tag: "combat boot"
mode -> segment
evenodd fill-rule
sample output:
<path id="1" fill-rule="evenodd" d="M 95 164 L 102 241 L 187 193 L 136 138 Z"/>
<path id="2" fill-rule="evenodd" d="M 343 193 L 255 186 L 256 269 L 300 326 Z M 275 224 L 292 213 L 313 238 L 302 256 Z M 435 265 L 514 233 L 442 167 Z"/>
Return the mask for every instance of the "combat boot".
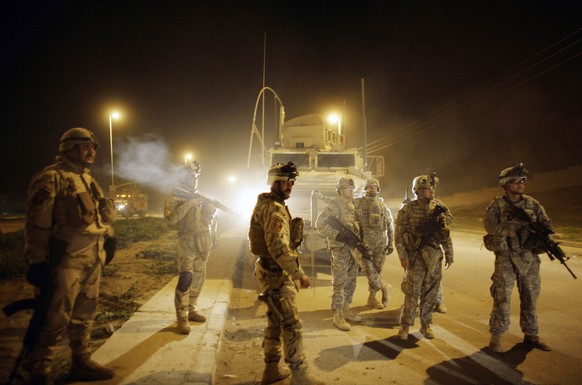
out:
<path id="1" fill-rule="evenodd" d="M 188 315 L 188 319 L 189 321 L 201 323 L 206 322 L 207 318 L 203 315 L 199 313 L 194 310 L 190 310 Z"/>
<path id="2" fill-rule="evenodd" d="M 90 354 L 88 353 L 77 355 L 72 356 L 71 368 L 69 378 L 72 381 L 95 381 L 108 380 L 114 378 L 115 372 L 113 369 L 107 368 L 90 359 Z"/>
<path id="3" fill-rule="evenodd" d="M 422 325 L 420 329 L 421 334 L 422 334 L 428 339 L 434 339 L 435 337 L 434 333 L 430 327 L 430 325 L 425 325 L 427 326 Z"/>
<path id="4" fill-rule="evenodd" d="M 289 377 L 291 373 L 289 369 L 285 367 L 280 367 L 278 361 L 273 363 L 266 363 L 261 382 L 261 385 L 269 385 L 277 382 Z"/>
<path id="5" fill-rule="evenodd" d="M 443 302 L 436 302 L 433 311 L 439 313 L 443 314 L 447 313 L 447 309 Z"/>
<path id="6" fill-rule="evenodd" d="M 392 287 L 392 286 L 388 284 L 384 284 L 384 285 L 381 290 L 382 296 L 382 305 L 385 307 L 387 307 L 389 303 L 390 299 L 390 294 Z"/>
<path id="7" fill-rule="evenodd" d="M 551 347 L 546 343 L 539 337 L 536 335 L 526 335 L 525 334 L 523 343 L 531 346 L 535 348 L 539 349 L 543 351 L 551 351 Z"/>
<path id="8" fill-rule="evenodd" d="M 369 292 L 369 296 L 367 301 L 367 305 L 375 309 L 383 309 L 384 307 L 375 297 L 375 291 L 370 290 Z"/>
<path id="9" fill-rule="evenodd" d="M 27 360 L 22 363 L 22 369 L 27 373 L 25 376 L 28 381 L 28 383 L 38 385 L 53 385 L 54 383 L 51 377 L 52 369 L 52 360 L 46 360 L 36 361 L 32 362 Z"/>
<path id="10" fill-rule="evenodd" d="M 301 369 L 297 370 L 294 370 L 291 377 L 290 385 L 325 385 L 324 382 L 317 380 L 311 375 L 307 371 L 307 369 Z"/>
<path id="11" fill-rule="evenodd" d="M 502 343 L 502 334 L 500 333 L 494 333 L 496 334 L 491 334 L 490 343 L 489 341 L 488 349 L 493 352 L 498 353 L 503 353 Z"/>
<path id="12" fill-rule="evenodd" d="M 190 333 L 191 329 L 191 328 L 188 322 L 188 316 L 185 314 L 181 314 L 181 312 L 177 312 L 177 325 L 178 333 L 180 334 L 184 334 L 186 335 Z"/>
<path id="13" fill-rule="evenodd" d="M 409 331 L 409 327 L 407 326 L 401 326 L 401 327 L 397 335 L 400 340 L 407 340 L 408 338 Z"/>
<path id="14" fill-rule="evenodd" d="M 347 331 L 351 330 L 351 327 L 346 321 L 343 317 L 341 310 L 337 309 L 339 310 L 334 310 L 333 323 L 335 327 L 342 331 Z"/>
<path id="15" fill-rule="evenodd" d="M 344 319 L 350 322 L 352 322 L 357 323 L 362 321 L 362 318 L 359 316 L 355 314 L 349 309 L 349 305 L 346 305 L 342 310 L 342 312 Z"/>

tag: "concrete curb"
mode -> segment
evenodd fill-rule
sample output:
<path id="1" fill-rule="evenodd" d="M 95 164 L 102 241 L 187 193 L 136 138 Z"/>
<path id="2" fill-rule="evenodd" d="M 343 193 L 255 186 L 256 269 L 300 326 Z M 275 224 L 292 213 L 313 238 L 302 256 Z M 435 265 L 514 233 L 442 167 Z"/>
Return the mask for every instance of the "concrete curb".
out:
<path id="1" fill-rule="evenodd" d="M 177 276 L 145 304 L 93 354 L 92 358 L 98 363 L 116 369 L 116 375 L 112 380 L 97 382 L 103 384 L 167 384 L 210 385 L 214 383 L 217 356 L 227 316 L 232 284 L 231 280 L 206 280 L 196 308 L 209 319 L 204 323 L 191 323 L 192 331 L 188 336 L 177 333 L 174 303 L 174 292 L 177 281 Z"/>

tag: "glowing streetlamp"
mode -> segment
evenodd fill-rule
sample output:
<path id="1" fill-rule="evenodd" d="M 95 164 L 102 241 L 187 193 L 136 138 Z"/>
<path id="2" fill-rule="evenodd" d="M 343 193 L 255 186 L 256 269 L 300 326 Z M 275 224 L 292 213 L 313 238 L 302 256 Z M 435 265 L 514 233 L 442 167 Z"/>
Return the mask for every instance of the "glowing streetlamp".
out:
<path id="1" fill-rule="evenodd" d="M 330 124 L 336 124 L 337 122 L 338 132 L 338 133 L 341 137 L 341 118 L 336 114 L 330 114 L 327 119 Z"/>
<path id="2" fill-rule="evenodd" d="M 188 164 L 192 162 L 193 156 L 191 153 L 187 153 L 186 155 L 185 153 L 184 163 L 187 164 Z"/>
<path id="3" fill-rule="evenodd" d="M 110 139 L 110 147 L 111 167 L 111 179 L 112 177 L 111 185 L 115 187 L 114 176 L 114 170 L 113 151 L 112 130 L 112 119 L 118 119 L 121 115 L 117 112 L 112 112 L 109 116 Z"/>

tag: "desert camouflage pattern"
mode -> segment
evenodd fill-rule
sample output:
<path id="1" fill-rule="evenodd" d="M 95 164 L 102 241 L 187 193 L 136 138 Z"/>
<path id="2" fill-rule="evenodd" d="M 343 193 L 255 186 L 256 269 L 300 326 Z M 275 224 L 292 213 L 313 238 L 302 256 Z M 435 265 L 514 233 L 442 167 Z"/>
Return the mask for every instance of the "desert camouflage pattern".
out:
<path id="1" fill-rule="evenodd" d="M 308 369 L 304 357 L 302 335 L 301 331 L 302 325 L 299 318 L 295 297 L 298 289 L 293 282 L 303 276 L 304 272 L 299 263 L 299 255 L 291 241 L 291 228 L 292 220 L 290 212 L 282 199 L 273 193 L 264 193 L 259 196 L 250 221 L 249 236 L 251 252 L 257 257 L 254 274 L 259 285 L 261 293 L 267 298 L 267 325 L 264 331 L 263 347 L 264 351 L 264 360 L 266 364 L 279 362 L 283 355 L 291 370 L 295 371 Z"/>
<path id="2" fill-rule="evenodd" d="M 187 199 L 171 194 L 166 200 L 164 206 L 164 217 L 171 228 L 177 229 L 178 243 L 178 273 L 188 272 L 192 273 L 192 280 L 188 290 L 184 291 L 176 290 L 174 301 L 177 312 L 183 316 L 194 310 L 206 277 L 206 267 L 213 245 L 212 225 L 215 218 L 216 208 L 207 201 L 200 199 Z"/>
<path id="3" fill-rule="evenodd" d="M 540 258 L 535 250 L 523 248 L 528 235 L 527 224 L 519 221 L 508 212 L 509 205 L 501 196 L 495 198 L 487 208 L 484 218 L 484 225 L 487 233 L 494 236 L 495 265 L 490 292 L 493 299 L 493 308 L 490 316 L 489 331 L 493 334 L 500 334 L 508 330 L 510 323 L 510 305 L 512 293 L 515 283 L 517 283 L 520 300 L 520 326 L 525 335 L 537 335 L 539 330 L 536 307 L 541 288 L 540 271 Z M 523 199 L 514 204 L 524 209 L 534 222 L 542 222 L 552 229 L 551 222 L 544 209 L 539 202 L 530 196 L 523 194 Z"/>
<path id="4" fill-rule="evenodd" d="M 420 299 L 419 317 L 422 326 L 429 326 L 432 322 L 432 312 L 434 308 L 442 276 L 442 262 L 444 257 L 448 262 L 453 263 L 453 246 L 449 231 L 445 228 L 441 234 L 441 241 L 432 240 L 416 253 L 415 246 L 422 236 L 418 228 L 422 221 L 427 218 L 437 205 L 447 208 L 440 199 L 434 199 L 428 202 L 414 199 L 399 210 L 396 220 L 395 229 L 395 244 L 400 260 L 409 259 L 409 269 L 405 273 L 401 288 L 406 297 L 401 311 L 400 322 L 401 326 L 413 326 L 417 305 Z M 448 225 L 452 222 L 452 215 L 448 209 L 446 213 L 442 214 L 444 223 Z"/>
<path id="5" fill-rule="evenodd" d="M 25 227 L 25 253 L 31 264 L 47 262 L 49 241 L 52 236 L 66 242 L 67 246 L 64 254 L 53 272 L 57 285 L 57 289 L 51 302 L 47 317 L 39 336 L 36 347 L 32 349 L 28 357 L 29 362 L 51 361 L 54 357 L 54 348 L 60 339 L 63 332 L 67 330 L 73 355 L 90 353 L 89 344 L 93 319 L 97 308 L 101 270 L 105 260 L 103 245 L 106 235 L 113 235 L 112 223 L 115 216 L 115 210 L 112 202 L 104 198 L 102 189 L 89 173 L 89 169 L 84 168 L 71 162 L 65 157 L 58 156 L 56 162 L 35 175 L 30 182 L 27 193 L 27 209 Z"/>
<path id="6" fill-rule="evenodd" d="M 355 204 L 353 200 L 346 201 L 339 197 L 332 200 L 319 215 L 316 222 L 316 228 L 320 235 L 326 237 L 329 245 L 332 257 L 331 265 L 332 281 L 331 310 L 340 310 L 351 304 L 356 287 L 356 279 L 359 266 L 354 254 L 354 249 L 347 245 L 346 243 L 337 241 L 336 238 L 338 231 L 328 224 L 327 219 L 330 217 L 336 217 L 346 226 L 357 234 L 361 236 L 361 229 Z"/>
<path id="7" fill-rule="evenodd" d="M 391 212 L 385 205 L 382 198 L 370 196 L 366 196 L 355 199 L 356 207 L 359 213 L 360 222 L 363 230 L 364 240 L 368 247 L 373 262 L 362 258 L 361 262 L 364 270 L 367 276 L 369 285 L 369 291 L 376 292 L 384 287 L 384 282 L 381 275 L 386 256 L 392 253 L 394 247 L 393 243 L 394 235 L 393 218 Z M 380 269 L 379 272 L 376 267 Z"/>

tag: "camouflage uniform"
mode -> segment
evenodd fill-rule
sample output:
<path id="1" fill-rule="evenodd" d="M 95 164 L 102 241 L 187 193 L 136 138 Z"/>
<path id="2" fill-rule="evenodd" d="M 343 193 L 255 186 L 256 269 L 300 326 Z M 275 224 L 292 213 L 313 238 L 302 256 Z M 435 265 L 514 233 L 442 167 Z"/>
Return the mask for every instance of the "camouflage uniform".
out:
<path id="1" fill-rule="evenodd" d="M 385 284 L 381 275 L 386 255 L 390 254 L 393 250 L 393 239 L 394 235 L 393 220 L 391 212 L 385 205 L 381 197 L 366 196 L 355 199 L 355 203 L 363 230 L 363 237 L 368 247 L 373 263 L 366 259 L 362 259 L 362 264 L 368 278 L 369 288 L 370 292 L 376 292 L 382 289 Z M 378 271 L 376 267 L 381 270 Z"/>
<path id="2" fill-rule="evenodd" d="M 502 197 L 498 197 L 488 205 L 484 219 L 484 225 L 487 233 L 493 236 L 492 248 L 495 254 L 495 269 L 491 278 L 493 282 L 490 291 L 494 302 L 489 324 L 489 330 L 491 334 L 500 334 L 508 330 L 510 322 L 510 303 L 514 282 L 517 281 L 520 300 L 520 326 L 525 335 L 537 336 L 538 332 L 538 325 L 536 311 L 536 305 L 540 292 L 540 258 L 535 250 L 524 248 L 527 237 L 527 225 L 514 218 L 508 213 L 509 205 Z M 542 222 L 551 228 L 551 223 L 544 209 L 539 202 L 530 196 L 524 194 L 521 200 L 515 203 L 516 206 L 523 208 L 535 222 Z"/>
<path id="3" fill-rule="evenodd" d="M 301 325 L 295 300 L 297 287 L 294 282 L 303 276 L 304 272 L 299 263 L 298 254 L 295 242 L 301 240 L 291 236 L 293 228 L 297 222 L 291 219 L 291 215 L 282 198 L 273 193 L 263 193 L 258 196 L 258 200 L 253 212 L 250 223 L 249 236 L 251 252 L 258 257 L 255 266 L 254 274 L 258 282 L 262 294 L 268 306 L 267 317 L 267 325 L 265 329 L 263 344 L 265 364 L 277 364 L 281 358 L 281 347 L 283 346 L 285 360 L 293 372 L 306 372 L 307 368 L 304 357 Z"/>
<path id="4" fill-rule="evenodd" d="M 345 243 L 335 240 L 339 230 L 334 229 L 327 221 L 328 217 L 333 217 L 337 218 L 346 226 L 356 234 L 360 235 L 361 231 L 355 204 L 353 200 L 346 201 L 338 197 L 331 201 L 319 215 L 316 222 L 316 229 L 322 236 L 327 237 L 331 252 L 332 258 L 331 266 L 332 270 L 332 284 L 331 309 L 335 311 L 348 307 L 352 302 L 353 297 L 356 287 L 356 281 L 358 270 L 358 264 L 353 255 L 354 249 Z"/>
<path id="5" fill-rule="evenodd" d="M 97 308 L 101 271 L 107 259 L 103 246 L 107 237 L 113 236 L 112 222 L 115 216 L 115 209 L 112 200 L 105 199 L 102 189 L 89 173 L 89 169 L 61 154 L 56 159 L 55 163 L 47 167 L 33 177 L 27 191 L 27 207 L 25 227 L 25 253 L 31 263 L 31 270 L 35 266 L 48 266 L 45 279 L 55 281 L 56 290 L 49 305 L 46 317 L 34 346 L 28 354 L 25 366 L 32 374 L 34 383 L 50 383 L 49 377 L 52 370 L 52 362 L 55 356 L 55 346 L 61 338 L 62 332 L 67 331 L 75 369 L 79 362 L 94 364 L 89 359 L 91 352 L 89 345 L 93 319 Z M 100 367 L 93 374 L 113 377 L 113 371 Z M 77 131 L 86 129 L 72 129 L 67 132 Z"/>
<path id="6" fill-rule="evenodd" d="M 418 229 L 422 221 L 428 218 L 437 205 L 446 208 L 442 201 L 435 199 L 425 202 L 415 198 L 400 209 L 396 219 L 395 232 L 395 239 L 396 249 L 401 260 L 409 259 L 410 266 L 402 282 L 402 288 L 405 298 L 401 313 L 400 322 L 403 327 L 408 327 L 414 324 L 416 308 L 420 297 L 420 312 L 419 316 L 421 324 L 426 327 L 432 323 L 432 312 L 434 308 L 442 274 L 443 248 L 446 261 L 452 263 L 453 259 L 453 251 L 452 242 L 448 229 L 442 229 L 439 234 L 440 241 L 432 239 L 415 255 L 414 246 L 419 241 L 422 235 Z M 448 210 L 443 216 L 443 220 L 446 224 Z"/>
<path id="7" fill-rule="evenodd" d="M 216 208 L 206 200 L 185 198 L 176 192 L 169 196 L 164 205 L 164 217 L 171 228 L 177 230 L 178 240 L 178 268 L 182 279 L 185 275 L 191 276 L 191 280 L 187 279 L 185 284 L 179 283 L 175 293 L 175 307 L 179 318 L 190 317 L 195 314 L 195 308 L 206 277 L 206 266 L 213 244 L 211 229 L 215 215 Z"/>

